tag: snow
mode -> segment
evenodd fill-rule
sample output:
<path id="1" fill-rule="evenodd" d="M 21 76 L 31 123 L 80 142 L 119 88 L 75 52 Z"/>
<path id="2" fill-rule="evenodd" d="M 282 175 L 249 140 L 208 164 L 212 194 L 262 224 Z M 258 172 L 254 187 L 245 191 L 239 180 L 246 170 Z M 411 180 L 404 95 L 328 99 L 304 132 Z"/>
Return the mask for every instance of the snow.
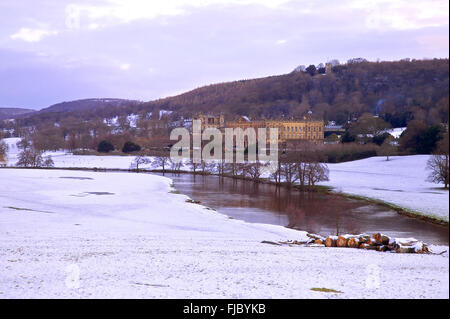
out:
<path id="1" fill-rule="evenodd" d="M 139 119 L 139 115 L 137 114 L 131 114 L 127 116 L 127 121 L 129 122 L 130 126 L 130 127 L 135 128 L 137 127 L 137 123 Z"/>
<path id="2" fill-rule="evenodd" d="M 104 119 L 103 122 L 109 126 L 117 126 L 118 124 L 118 116 L 116 116 L 108 119 Z"/>
<path id="3" fill-rule="evenodd" d="M 17 143 L 21 141 L 21 138 L 7 138 L 0 140 L 2 141 L 6 144 L 8 148 L 6 156 L 6 160 L 9 166 L 13 165 L 17 162 L 17 158 L 20 151 L 17 145 Z"/>
<path id="4" fill-rule="evenodd" d="M 404 208 L 413 212 L 449 222 L 449 192 L 442 189 L 443 185 L 431 183 L 426 181 L 429 171 L 425 168 L 430 155 L 413 155 L 411 156 L 391 156 L 388 162 L 385 157 L 374 157 L 356 161 L 328 165 L 330 172 L 330 180 L 319 184 L 333 187 L 334 191 L 379 200 Z M 95 168 L 118 169 L 129 169 L 135 157 L 131 156 L 96 156 L 74 155 L 63 152 L 47 152 L 44 156 L 51 155 L 56 168 Z M 20 139 L 16 138 L 3 139 L 10 147 L 8 154 L 8 166 L 14 166 L 17 161 L 18 148 L 13 148 Z M 139 168 L 152 168 L 150 163 Z M 182 169 L 189 170 L 188 166 Z"/>
<path id="5" fill-rule="evenodd" d="M 167 116 L 173 113 L 173 111 L 167 110 L 160 110 L 159 113 L 159 118 L 160 120 L 163 116 Z"/>
<path id="6" fill-rule="evenodd" d="M 406 130 L 406 127 L 401 127 L 399 128 L 394 128 L 387 130 L 387 134 L 388 133 L 392 136 L 397 139 L 400 138 L 401 134 Z"/>
<path id="7" fill-rule="evenodd" d="M 171 179 L 148 174 L 52 170 L 0 169 L 0 180 L 7 181 L 7 187 L 0 188 L 0 298 L 389 298 L 449 298 L 449 255 L 392 254 L 352 249 L 273 246 L 260 241 L 307 240 L 306 233 L 272 225 L 252 224 L 229 218 L 203 206 L 186 202 L 187 196 L 171 193 Z M 310 290 L 323 287 L 337 290 L 343 293 L 329 293 Z"/>
<path id="8" fill-rule="evenodd" d="M 413 156 L 396 156 L 390 157 L 390 161 L 386 161 L 386 157 L 374 157 L 357 161 L 348 162 L 336 164 L 328 164 L 330 172 L 330 181 L 320 183 L 323 185 L 332 186 L 335 191 L 350 194 L 381 200 L 422 214 L 428 216 L 447 221 L 449 220 L 449 194 L 447 190 L 440 189 L 443 185 L 430 183 L 426 181 L 429 171 L 425 168 L 429 155 L 415 155 Z"/>

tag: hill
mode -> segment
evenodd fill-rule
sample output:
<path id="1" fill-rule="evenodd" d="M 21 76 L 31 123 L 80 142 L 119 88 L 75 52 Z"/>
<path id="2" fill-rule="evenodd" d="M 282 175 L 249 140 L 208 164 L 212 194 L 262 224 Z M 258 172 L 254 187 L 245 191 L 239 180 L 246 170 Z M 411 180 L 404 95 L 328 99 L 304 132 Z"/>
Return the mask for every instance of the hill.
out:
<path id="1" fill-rule="evenodd" d="M 6 108 L 0 107 L 0 120 L 4 120 L 14 118 L 19 115 L 29 114 L 35 112 L 35 110 L 28 109 L 22 108 Z"/>
<path id="2" fill-rule="evenodd" d="M 131 104 L 140 103 L 139 101 L 128 100 L 124 99 L 110 98 L 94 98 L 90 99 L 84 99 L 65 102 L 59 103 L 40 110 L 38 113 L 55 112 L 64 112 L 81 111 L 94 110 L 103 108 L 108 107 L 118 107 L 127 105 Z"/>
<path id="3" fill-rule="evenodd" d="M 230 116 L 245 115 L 256 118 L 265 117 L 299 117 L 311 109 L 316 118 L 335 121 L 341 124 L 366 112 L 379 114 L 395 127 L 404 127 L 411 119 L 418 119 L 431 124 L 448 121 L 449 69 L 449 59 L 434 59 L 432 60 L 405 60 L 393 62 L 360 62 L 334 66 L 329 74 L 314 74 L 298 71 L 283 75 L 211 85 L 199 88 L 180 95 L 146 103 L 141 107 L 146 108 L 158 108 L 177 111 L 183 113 L 210 112 L 222 112 Z"/>
<path id="4" fill-rule="evenodd" d="M 88 99 L 83 99 L 58 103 L 30 114 L 24 114 L 21 116 L 17 116 L 16 122 L 19 127 L 30 126 L 44 127 L 50 124 L 56 123 L 68 118 L 78 118 L 87 121 L 97 120 L 103 118 L 110 118 L 120 114 L 127 113 L 129 109 L 141 104 L 142 102 L 134 100 L 111 98 L 92 98 Z"/>
<path id="5" fill-rule="evenodd" d="M 312 111 L 313 117 L 342 124 L 367 112 L 377 114 L 394 127 L 406 127 L 409 122 L 414 119 L 429 125 L 448 122 L 449 98 L 449 59 L 434 59 L 432 60 L 406 60 L 391 62 L 370 62 L 363 60 L 334 66 L 328 73 L 306 72 L 297 69 L 290 73 L 281 75 L 209 85 L 175 96 L 147 102 L 117 99 L 88 99 L 59 103 L 22 118 L 18 126 L 41 125 L 46 126 L 69 117 L 89 121 L 101 121 L 105 118 L 165 110 L 173 111 L 170 117 L 174 120 L 181 116 L 192 116 L 200 112 L 209 113 L 224 113 L 227 119 L 243 115 L 253 118 L 279 118 L 302 117 L 307 111 Z"/>

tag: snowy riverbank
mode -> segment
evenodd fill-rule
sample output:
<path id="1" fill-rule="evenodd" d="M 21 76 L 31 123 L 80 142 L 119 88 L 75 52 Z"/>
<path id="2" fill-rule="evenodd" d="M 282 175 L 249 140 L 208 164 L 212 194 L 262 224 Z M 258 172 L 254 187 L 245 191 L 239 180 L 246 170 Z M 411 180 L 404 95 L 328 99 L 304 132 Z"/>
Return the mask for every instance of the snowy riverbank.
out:
<path id="1" fill-rule="evenodd" d="M 382 253 L 362 250 L 274 246 L 260 243 L 264 240 L 273 241 L 291 239 L 304 240 L 306 233 L 275 226 L 247 223 L 231 219 L 199 205 L 186 203 L 187 196 L 171 193 L 170 179 L 147 174 L 101 173 L 78 171 L 0 169 L 0 180 L 7 181 L 7 187 L 0 189 L 0 271 L 0 298 L 41 297 L 76 298 L 80 297 L 211 298 L 362 298 L 448 298 L 449 267 L 448 255 L 418 255 Z M 311 287 L 334 289 L 342 293 L 311 291 Z"/>
<path id="2" fill-rule="evenodd" d="M 429 172 L 426 168 L 426 163 L 430 155 L 414 155 L 412 156 L 392 156 L 388 162 L 385 157 L 374 157 L 366 159 L 336 164 L 328 164 L 331 180 L 320 184 L 333 187 L 334 191 L 378 200 L 404 208 L 412 212 L 449 222 L 449 191 L 442 189 L 443 185 L 435 184 L 426 181 Z M 52 157 L 57 168 L 94 168 L 117 169 L 129 169 L 135 156 L 90 156 L 74 155 L 62 151 L 60 152 L 48 152 Z M 19 138 L 3 139 L 11 147 L 8 156 L 8 166 L 14 166 L 17 161 L 17 149 L 15 145 Z M 140 166 L 142 168 L 151 168 L 150 164 Z M 182 169 L 189 170 L 187 166 Z"/>
<path id="3" fill-rule="evenodd" d="M 386 161 L 386 157 L 376 157 L 355 161 L 336 164 L 328 164 L 330 171 L 330 181 L 321 183 L 323 185 L 332 186 L 335 191 L 379 200 L 431 217 L 449 222 L 449 191 L 442 189 L 443 185 L 434 184 L 426 181 L 429 171 L 426 170 L 426 165 L 429 155 L 415 155 L 413 156 L 396 156 L 390 157 L 390 161 Z"/>

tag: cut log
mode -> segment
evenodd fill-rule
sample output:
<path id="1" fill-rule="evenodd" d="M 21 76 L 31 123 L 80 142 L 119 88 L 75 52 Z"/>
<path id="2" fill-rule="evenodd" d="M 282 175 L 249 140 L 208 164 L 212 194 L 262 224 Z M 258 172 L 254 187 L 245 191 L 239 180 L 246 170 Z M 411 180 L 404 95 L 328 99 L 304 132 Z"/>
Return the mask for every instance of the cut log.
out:
<path id="1" fill-rule="evenodd" d="M 367 242 L 371 241 L 371 237 L 368 235 L 359 235 L 359 242 L 362 243 L 369 243 Z"/>
<path id="2" fill-rule="evenodd" d="M 389 250 L 394 251 L 398 250 L 396 249 L 400 247 L 397 243 L 393 242 L 395 243 L 390 244 L 387 246 Z"/>
<path id="3" fill-rule="evenodd" d="M 357 238 L 353 238 L 353 237 L 348 239 L 347 246 L 351 248 L 358 248 L 359 246 L 359 239 Z"/>
<path id="4" fill-rule="evenodd" d="M 398 253 L 415 253 L 415 247 L 405 246 L 399 246 L 396 251 Z"/>
<path id="5" fill-rule="evenodd" d="M 319 245 L 323 245 L 323 241 L 320 239 L 316 239 L 314 242 L 314 244 Z"/>
<path id="6" fill-rule="evenodd" d="M 380 245 L 382 246 L 377 246 L 376 249 L 377 251 L 384 252 L 388 250 L 388 247 L 384 245 Z"/>
<path id="7" fill-rule="evenodd" d="M 328 247 L 335 247 L 337 246 L 336 241 L 336 240 L 330 237 L 326 238 L 325 242 L 325 246 Z"/>
<path id="8" fill-rule="evenodd" d="M 366 243 L 361 243 L 363 244 L 360 244 L 359 248 L 369 250 L 376 250 L 377 248 L 377 246 L 370 245 Z"/>
<path id="9" fill-rule="evenodd" d="M 319 239 L 320 240 L 324 240 L 324 238 L 322 236 L 314 234 L 311 234 L 307 233 L 306 236 L 310 238 L 315 240 Z"/>
<path id="10" fill-rule="evenodd" d="M 338 238 L 336 242 L 337 247 L 347 247 L 347 240 L 346 238 L 342 236 L 338 236 Z"/>
<path id="11" fill-rule="evenodd" d="M 373 234 L 372 238 L 374 239 L 377 244 L 386 245 L 388 245 L 390 240 L 388 236 L 383 235 L 379 233 L 375 233 L 377 234 Z"/>

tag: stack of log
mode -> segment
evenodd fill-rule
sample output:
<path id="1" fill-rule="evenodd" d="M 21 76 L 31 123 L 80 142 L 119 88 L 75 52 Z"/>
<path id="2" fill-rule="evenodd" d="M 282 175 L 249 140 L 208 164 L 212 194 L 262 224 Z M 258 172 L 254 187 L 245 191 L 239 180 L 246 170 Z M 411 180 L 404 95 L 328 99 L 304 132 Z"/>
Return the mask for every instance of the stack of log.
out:
<path id="1" fill-rule="evenodd" d="M 377 232 L 371 236 L 366 234 L 354 235 L 346 235 L 322 237 L 323 236 L 312 234 L 308 234 L 309 240 L 305 243 L 310 246 L 339 247 L 356 248 L 360 249 L 373 250 L 384 252 L 389 251 L 399 253 L 431 253 L 427 245 L 413 238 L 392 238 Z"/>

